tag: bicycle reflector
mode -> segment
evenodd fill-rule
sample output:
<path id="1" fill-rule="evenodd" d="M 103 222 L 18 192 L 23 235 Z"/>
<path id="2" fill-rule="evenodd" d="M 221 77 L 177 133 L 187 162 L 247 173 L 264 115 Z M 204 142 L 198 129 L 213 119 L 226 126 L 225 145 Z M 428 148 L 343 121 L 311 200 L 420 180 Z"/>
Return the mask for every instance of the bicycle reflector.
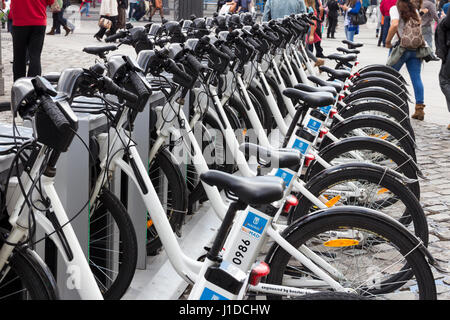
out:
<path id="1" fill-rule="evenodd" d="M 354 246 L 359 244 L 359 241 L 354 239 L 334 239 L 324 242 L 324 246 L 329 247 L 343 247 Z"/>
<path id="2" fill-rule="evenodd" d="M 326 128 L 322 128 L 321 130 L 320 128 L 319 134 L 319 138 L 323 138 L 328 132 L 328 129 Z"/>
<path id="3" fill-rule="evenodd" d="M 288 214 L 291 208 L 297 206 L 299 202 L 297 198 L 293 195 L 289 195 L 286 200 L 286 202 L 283 211 Z"/>
<path id="4" fill-rule="evenodd" d="M 332 118 L 333 118 L 336 113 L 338 113 L 338 110 L 336 108 L 332 108 L 329 113 L 329 117 Z"/>
<path id="5" fill-rule="evenodd" d="M 264 262 L 260 262 L 256 267 L 252 269 L 250 276 L 249 283 L 254 286 L 258 285 L 261 279 L 262 278 L 266 276 L 270 273 L 270 267 Z"/>
<path id="6" fill-rule="evenodd" d="M 315 160 L 315 156 L 311 154 L 307 154 L 305 157 L 305 162 L 304 164 L 307 168 L 311 162 L 311 161 Z"/>

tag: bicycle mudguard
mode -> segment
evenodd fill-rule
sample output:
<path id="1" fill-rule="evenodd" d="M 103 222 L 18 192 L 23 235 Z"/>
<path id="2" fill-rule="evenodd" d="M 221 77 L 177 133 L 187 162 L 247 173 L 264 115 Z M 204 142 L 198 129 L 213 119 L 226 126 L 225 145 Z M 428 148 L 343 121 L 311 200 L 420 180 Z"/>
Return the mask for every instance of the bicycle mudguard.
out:
<path id="1" fill-rule="evenodd" d="M 326 161 L 328 159 L 327 155 L 335 148 L 344 147 L 344 144 L 348 144 L 350 146 L 356 143 L 360 142 L 369 147 L 372 146 L 381 144 L 386 148 L 394 153 L 400 153 L 405 160 L 403 163 L 410 162 L 417 173 L 419 177 L 423 178 L 424 176 L 417 164 L 411 157 L 402 150 L 397 147 L 391 143 L 380 139 L 369 137 L 349 137 L 333 143 L 328 145 L 321 150 L 318 155 Z M 308 180 L 313 164 L 310 164 L 306 173 L 305 174 L 305 179 Z M 364 165 L 368 165 L 366 162 Z M 357 164 L 357 162 L 354 163 Z"/>
<path id="2" fill-rule="evenodd" d="M 353 86 L 349 87 L 349 91 L 352 92 L 365 88 L 372 88 L 378 87 L 385 88 L 389 91 L 398 96 L 405 101 L 411 102 L 409 95 L 409 93 L 396 83 L 388 79 L 377 77 L 369 77 L 367 78 L 363 78 L 359 79 L 355 82 Z"/>
<path id="3" fill-rule="evenodd" d="M 397 232 L 409 240 L 412 247 L 419 249 L 422 254 L 427 257 L 430 264 L 434 266 L 438 264 L 421 240 L 418 238 L 399 222 L 387 215 L 379 212 L 375 210 L 363 207 L 351 206 L 343 206 L 341 207 L 334 207 L 315 211 L 292 222 L 280 235 L 289 242 L 290 236 L 299 228 L 303 227 L 307 224 L 321 220 L 326 221 L 328 218 L 338 216 L 344 214 L 348 214 L 361 217 L 365 219 L 383 223 L 388 225 L 393 228 L 395 228 Z M 280 250 L 284 250 L 279 244 L 274 243 L 269 250 L 265 258 L 265 262 L 270 265 L 275 254 Z"/>
<path id="4" fill-rule="evenodd" d="M 59 300 L 59 293 L 56 281 L 51 271 L 47 265 L 35 251 L 34 251 L 24 247 L 14 251 L 15 253 L 19 255 L 29 263 L 33 268 L 35 272 L 39 274 L 41 278 L 45 279 L 49 289 L 47 293 L 51 298 L 49 299 L 55 300 Z"/>
<path id="5" fill-rule="evenodd" d="M 374 70 L 376 71 L 370 71 L 362 73 L 364 74 L 359 74 L 352 78 L 352 81 L 354 84 L 364 79 L 371 78 L 379 78 L 388 80 L 394 83 L 404 90 L 406 92 L 409 94 L 409 92 L 405 85 L 401 80 L 394 76 L 388 73 L 380 71 Z"/>
<path id="6" fill-rule="evenodd" d="M 339 131 L 341 128 L 349 124 L 350 122 L 358 120 L 369 120 L 376 119 L 376 121 L 386 124 L 387 126 L 391 126 L 400 131 L 404 134 L 404 138 L 415 148 L 417 147 L 414 139 L 409 135 L 407 130 L 399 124 L 393 121 L 388 118 L 375 115 L 366 114 L 364 115 L 357 115 L 346 118 L 342 121 L 338 122 L 332 126 L 329 132 L 332 134 Z M 332 142 L 330 139 L 324 139 L 320 147 L 322 148 L 328 145 Z"/>
<path id="7" fill-rule="evenodd" d="M 393 104 L 406 113 L 409 114 L 409 109 L 407 101 L 400 98 L 390 91 L 384 88 L 380 87 L 373 87 L 367 88 L 360 89 L 352 93 L 344 98 L 343 102 L 347 104 L 355 100 L 360 99 L 380 99 L 385 100 Z M 376 96 L 373 94 L 376 93 Z"/>
<path id="8" fill-rule="evenodd" d="M 390 66 L 385 65 L 381 64 L 372 64 L 363 67 L 358 70 L 357 73 L 361 74 L 372 71 L 379 71 L 383 72 L 388 73 L 399 79 L 406 85 L 408 85 L 408 84 L 402 75 L 395 69 Z"/>

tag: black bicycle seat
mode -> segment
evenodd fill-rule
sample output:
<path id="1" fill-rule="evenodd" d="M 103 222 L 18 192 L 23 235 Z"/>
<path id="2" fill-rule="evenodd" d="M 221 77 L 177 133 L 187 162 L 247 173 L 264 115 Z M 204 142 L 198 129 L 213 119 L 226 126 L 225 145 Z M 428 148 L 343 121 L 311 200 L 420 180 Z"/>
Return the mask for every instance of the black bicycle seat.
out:
<path id="1" fill-rule="evenodd" d="M 353 41 L 346 40 L 342 40 L 343 43 L 347 44 L 348 48 L 350 49 L 354 49 L 360 47 L 364 46 L 363 45 L 363 43 L 351 42 Z"/>
<path id="2" fill-rule="evenodd" d="M 298 89 L 292 88 L 288 88 L 283 91 L 284 95 L 292 99 L 298 99 L 302 101 L 310 107 L 322 107 L 330 105 L 334 103 L 335 99 L 331 93 L 327 92 L 313 92 L 303 91 Z"/>
<path id="3" fill-rule="evenodd" d="M 247 204 L 267 204 L 282 199 L 284 195 L 285 184 L 281 178 L 274 176 L 241 177 L 215 170 L 210 170 L 200 175 L 200 179 L 209 185 L 218 187 L 220 189 L 224 189 L 230 192 L 240 199 L 239 200 Z"/>
<path id="4" fill-rule="evenodd" d="M 355 54 L 341 54 L 335 53 L 328 55 L 326 58 L 336 60 L 342 62 L 347 62 L 354 61 L 357 59 L 357 55 Z"/>
<path id="5" fill-rule="evenodd" d="M 343 89 L 344 83 L 339 81 L 327 81 L 322 79 L 318 77 L 313 75 L 309 75 L 307 78 L 312 82 L 320 86 L 331 86 L 333 87 L 339 92 Z"/>
<path id="6" fill-rule="evenodd" d="M 83 53 L 84 52 L 102 57 L 108 52 L 117 50 L 119 48 L 115 45 L 107 45 L 109 46 L 105 46 L 97 47 L 99 46 L 93 47 L 86 47 L 83 49 Z"/>
<path id="7" fill-rule="evenodd" d="M 278 168 L 286 168 L 293 167 L 299 165 L 302 157 L 301 153 L 298 150 L 285 148 L 273 150 L 271 148 L 270 150 L 259 145 L 247 142 L 240 145 L 240 150 L 244 152 L 247 156 L 251 155 L 256 156 L 260 159 L 267 163 L 267 166 L 272 166 Z"/>
<path id="8" fill-rule="evenodd" d="M 356 49 L 349 49 L 341 47 L 339 47 L 335 50 L 348 54 L 359 54 L 360 52 L 360 50 Z"/>
<path id="9" fill-rule="evenodd" d="M 337 70 L 326 66 L 319 66 L 319 70 L 323 72 L 326 72 L 330 77 L 334 79 L 338 79 L 342 81 L 345 81 L 351 74 L 351 72 L 346 70 L 338 69 Z"/>
<path id="10" fill-rule="evenodd" d="M 331 86 L 323 86 L 317 87 L 308 85 L 301 83 L 298 84 L 293 87 L 296 89 L 298 89 L 303 91 L 314 92 L 328 92 L 334 95 L 337 95 L 337 91 L 335 87 Z"/>

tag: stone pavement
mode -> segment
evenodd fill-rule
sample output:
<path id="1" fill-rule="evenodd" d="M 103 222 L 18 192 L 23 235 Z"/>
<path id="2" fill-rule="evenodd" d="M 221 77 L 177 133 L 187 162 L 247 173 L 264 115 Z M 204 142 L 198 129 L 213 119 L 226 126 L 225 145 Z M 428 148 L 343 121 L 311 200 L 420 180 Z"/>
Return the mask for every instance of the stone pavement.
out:
<path id="1" fill-rule="evenodd" d="M 443 96 L 439 88 L 437 76 L 440 66 L 440 62 L 431 62 L 423 65 L 423 79 L 425 87 L 425 103 L 427 107 L 425 111 L 425 121 L 413 121 L 418 147 L 417 153 L 418 164 L 428 179 L 421 181 L 421 202 L 428 217 L 430 229 L 430 250 L 434 256 L 444 266 L 450 268 L 450 131 L 445 129 L 450 120 Z M 61 71 L 69 67 L 88 67 L 94 64 L 96 58 L 82 52 L 83 47 L 91 45 L 102 45 L 93 38 L 93 34 L 97 31 L 96 21 L 81 21 L 74 34 L 64 37 L 63 35 L 47 36 L 42 56 L 43 74 L 56 71 Z M 362 66 L 372 63 L 386 63 L 388 49 L 376 46 L 375 29 L 374 25 L 369 23 L 361 28 L 360 34 L 354 39 L 365 43 L 358 58 Z M 10 35 L 2 29 L 2 51 L 5 68 L 5 85 L 8 91 L 12 84 L 12 44 Z M 436 272 L 435 276 L 438 284 L 439 299 L 450 299 L 450 276 Z M 337 39 L 324 39 L 323 45 L 326 55 L 334 52 L 336 47 L 344 45 L 340 42 L 344 37 L 342 20 L 336 32 Z M 134 49 L 128 46 L 121 46 L 118 52 L 135 56 Z M 0 112 L 0 122 L 11 123 L 11 117 L 9 112 Z M 405 67 L 401 71 L 409 83 L 409 77 Z M 6 97 L 0 97 L 0 101 L 9 101 L 9 91 Z M 143 25 L 147 22 L 139 22 L 135 25 Z M 334 66 L 330 62 L 326 62 L 330 66 Z M 157 23 L 160 16 L 156 16 Z M 414 108 L 412 102 L 409 107 Z M 51 25 L 51 17 L 48 24 Z"/>

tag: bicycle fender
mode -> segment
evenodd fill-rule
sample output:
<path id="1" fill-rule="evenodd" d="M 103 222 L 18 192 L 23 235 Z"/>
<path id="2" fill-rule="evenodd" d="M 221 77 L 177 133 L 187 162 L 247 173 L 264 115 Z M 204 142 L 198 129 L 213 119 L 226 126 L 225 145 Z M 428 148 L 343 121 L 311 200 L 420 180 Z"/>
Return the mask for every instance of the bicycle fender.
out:
<path id="1" fill-rule="evenodd" d="M 365 219 L 384 223 L 395 229 L 400 234 L 408 239 L 412 247 L 417 248 L 424 256 L 428 258 L 430 264 L 434 266 L 437 262 L 435 260 L 420 239 L 419 239 L 400 223 L 396 220 L 387 215 L 372 209 L 354 206 L 344 206 L 342 207 L 334 207 L 315 211 L 292 222 L 280 235 L 288 241 L 289 241 L 290 236 L 298 229 L 310 223 L 320 220 L 326 221 L 330 217 L 338 216 L 344 214 L 349 214 L 361 217 Z M 274 243 L 269 250 L 265 258 L 265 262 L 270 265 L 275 254 L 280 250 L 284 250 L 279 244 Z"/>
<path id="2" fill-rule="evenodd" d="M 408 161 L 413 165 L 413 167 L 419 176 L 423 175 L 416 162 L 407 154 L 402 150 L 398 148 L 390 142 L 375 138 L 371 137 L 349 137 L 333 143 L 328 145 L 322 149 L 319 153 L 320 157 L 326 158 L 326 154 L 333 148 L 338 148 L 345 144 L 349 144 L 351 145 L 358 142 L 364 143 L 364 145 L 371 146 L 371 145 L 380 144 L 393 152 L 400 152 L 405 159 L 405 162 Z M 411 183 L 410 181 L 405 183 Z M 410 180 L 412 179 L 407 179 Z"/>
<path id="3" fill-rule="evenodd" d="M 341 172 L 347 170 L 354 170 L 359 169 L 363 170 L 367 172 L 376 173 L 380 173 L 385 176 L 388 176 L 393 179 L 398 180 L 403 184 L 410 184 L 416 182 L 416 180 L 406 177 L 400 173 L 388 168 L 383 167 L 379 165 L 370 163 L 365 163 L 355 162 L 353 163 L 348 163 L 334 166 L 325 169 L 313 177 L 305 184 L 305 188 L 310 189 L 312 184 L 313 185 L 324 179 L 328 176 L 332 175 L 338 172 Z"/>
<path id="4" fill-rule="evenodd" d="M 392 75 L 403 82 L 405 85 L 409 85 L 404 78 L 398 71 L 391 67 L 386 65 L 380 64 L 372 64 L 363 67 L 358 70 L 357 72 L 361 74 L 366 73 L 372 71 L 380 71 L 391 74 Z"/>
<path id="5" fill-rule="evenodd" d="M 346 118 L 342 121 L 339 122 L 331 128 L 330 133 L 333 133 L 332 134 L 337 131 L 342 127 L 346 125 L 352 121 L 363 119 L 365 120 L 369 120 L 376 119 L 377 121 L 382 122 L 389 126 L 395 127 L 398 130 L 402 131 L 406 137 L 404 138 L 415 147 L 416 147 L 416 143 L 408 133 L 402 126 L 388 118 L 383 117 L 375 115 L 368 114 L 366 115 L 357 115 Z"/>
<path id="6" fill-rule="evenodd" d="M 51 288 L 51 291 L 47 293 L 51 293 L 51 299 L 59 300 L 59 293 L 56 281 L 52 273 L 47 265 L 38 254 L 34 251 L 24 247 L 19 249 L 15 250 L 15 254 L 19 255 L 26 260 L 34 268 L 36 272 L 40 274 L 40 276 L 48 280 L 48 284 Z"/>
<path id="7" fill-rule="evenodd" d="M 396 83 L 390 80 L 383 78 L 378 78 L 371 77 L 367 78 L 358 79 L 349 89 L 350 92 L 354 92 L 361 89 L 366 88 L 374 88 L 378 87 L 383 88 L 388 88 L 388 91 L 397 96 L 408 101 L 411 101 L 408 90 L 406 91 Z"/>

